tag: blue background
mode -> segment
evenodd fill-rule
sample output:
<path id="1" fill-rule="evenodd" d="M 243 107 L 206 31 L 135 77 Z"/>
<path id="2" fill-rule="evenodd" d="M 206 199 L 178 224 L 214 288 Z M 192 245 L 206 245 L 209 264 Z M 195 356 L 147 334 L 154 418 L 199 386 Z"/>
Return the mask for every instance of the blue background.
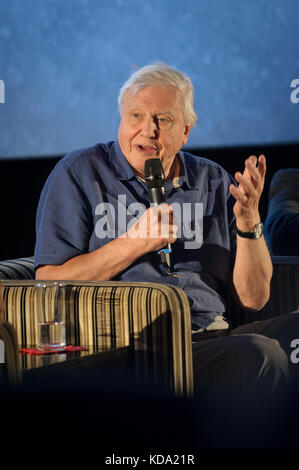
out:
<path id="1" fill-rule="evenodd" d="M 5 104 L 0 104 L 0 157 L 44 156 L 65 153 L 74 149 L 114 139 L 119 121 L 117 106 L 118 89 L 128 77 L 133 66 L 142 66 L 153 60 L 163 60 L 190 75 L 195 87 L 195 108 L 200 120 L 192 131 L 187 147 L 214 147 L 268 143 L 299 142 L 299 104 L 293 104 L 290 99 L 292 79 L 299 78 L 299 2 L 295 0 L 145 0 L 0 0 L 0 77 L 5 83 Z"/>

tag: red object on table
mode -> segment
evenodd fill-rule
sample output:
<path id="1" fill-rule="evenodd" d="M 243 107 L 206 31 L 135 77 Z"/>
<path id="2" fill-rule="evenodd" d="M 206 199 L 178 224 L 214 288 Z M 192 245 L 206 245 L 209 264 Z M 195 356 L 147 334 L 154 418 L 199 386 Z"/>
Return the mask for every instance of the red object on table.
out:
<path id="1" fill-rule="evenodd" d="M 57 349 L 53 348 L 45 349 L 42 350 L 37 348 L 22 348 L 18 350 L 22 354 L 42 355 L 49 354 L 53 354 L 70 352 L 79 351 L 86 351 L 89 349 L 79 346 L 74 346 L 70 345 L 62 348 Z"/>

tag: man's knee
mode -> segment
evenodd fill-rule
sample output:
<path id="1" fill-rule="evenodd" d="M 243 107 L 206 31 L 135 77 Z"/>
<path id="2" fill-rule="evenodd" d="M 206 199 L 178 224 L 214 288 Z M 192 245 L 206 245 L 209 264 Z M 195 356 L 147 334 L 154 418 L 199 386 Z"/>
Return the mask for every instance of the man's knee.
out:
<path id="1" fill-rule="evenodd" d="M 240 367 L 243 364 L 242 368 L 252 384 L 262 385 L 274 390 L 279 385 L 287 383 L 289 377 L 288 358 L 277 340 L 258 334 L 243 334 L 241 335 L 233 335 L 235 343 L 235 350 L 239 357 Z"/>
<path id="2" fill-rule="evenodd" d="M 271 339 L 259 334 L 245 334 L 229 335 L 225 337 L 200 342 L 193 345 L 193 355 L 195 384 L 203 388 L 216 389 L 239 390 L 240 388 L 245 390 L 262 389 L 267 391 L 274 390 L 281 386 L 285 386 L 288 381 L 288 360 L 285 353 L 280 346 L 277 340 Z"/>

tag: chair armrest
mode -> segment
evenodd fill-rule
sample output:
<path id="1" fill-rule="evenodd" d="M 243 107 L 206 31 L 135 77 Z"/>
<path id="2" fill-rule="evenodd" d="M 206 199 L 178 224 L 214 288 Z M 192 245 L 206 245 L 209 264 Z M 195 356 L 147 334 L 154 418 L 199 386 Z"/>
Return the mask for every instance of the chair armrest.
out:
<path id="1" fill-rule="evenodd" d="M 186 294 L 180 289 L 173 286 L 155 283 L 133 282 L 116 282 L 112 281 L 97 282 L 67 281 L 67 296 L 66 339 L 69 344 L 87 346 L 94 352 L 112 350 L 119 348 L 129 347 L 133 352 L 135 372 L 161 382 L 174 394 L 191 396 L 193 391 L 193 380 L 190 308 Z M 39 281 L 19 280 L 2 280 L 7 319 L 15 327 L 19 345 L 24 348 L 37 343 L 38 329 L 35 297 L 36 291 L 34 287 Z"/>
<path id="2" fill-rule="evenodd" d="M 5 279 L 9 280 L 10 279 L 30 279 L 35 280 L 35 272 L 33 267 L 34 263 L 34 257 L 28 257 L 26 258 L 21 258 L 8 260 L 0 261 L 0 280 Z"/>
<path id="3" fill-rule="evenodd" d="M 21 376 L 20 361 L 18 352 L 17 339 L 15 331 L 12 325 L 8 321 L 0 322 L 0 383 L 9 384 L 19 384 L 21 381 Z"/>
<path id="4" fill-rule="evenodd" d="M 273 270 L 273 274 L 271 282 L 270 298 L 266 305 L 259 311 L 251 311 L 243 309 L 238 305 L 234 301 L 230 296 L 228 300 L 229 319 L 233 327 L 235 327 L 241 324 L 259 320 L 261 320 L 292 312 L 298 309 L 299 305 L 299 257 L 283 256 L 272 256 Z"/>

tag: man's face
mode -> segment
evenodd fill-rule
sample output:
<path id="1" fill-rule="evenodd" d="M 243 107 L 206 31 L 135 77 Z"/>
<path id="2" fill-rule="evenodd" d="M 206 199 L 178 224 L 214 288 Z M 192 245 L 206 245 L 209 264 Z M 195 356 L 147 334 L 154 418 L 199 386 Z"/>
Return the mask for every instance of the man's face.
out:
<path id="1" fill-rule="evenodd" d="M 163 166 L 166 179 L 170 172 L 176 154 L 187 141 L 191 127 L 190 125 L 185 125 L 183 111 L 183 97 L 179 90 L 172 86 L 167 87 L 145 86 L 138 93 L 133 96 L 128 89 L 125 93 L 121 113 L 121 120 L 118 131 L 118 138 L 121 149 L 131 166 L 134 168 L 137 175 L 143 177 L 144 175 L 144 165 L 146 160 L 152 158 L 159 158 Z"/>

